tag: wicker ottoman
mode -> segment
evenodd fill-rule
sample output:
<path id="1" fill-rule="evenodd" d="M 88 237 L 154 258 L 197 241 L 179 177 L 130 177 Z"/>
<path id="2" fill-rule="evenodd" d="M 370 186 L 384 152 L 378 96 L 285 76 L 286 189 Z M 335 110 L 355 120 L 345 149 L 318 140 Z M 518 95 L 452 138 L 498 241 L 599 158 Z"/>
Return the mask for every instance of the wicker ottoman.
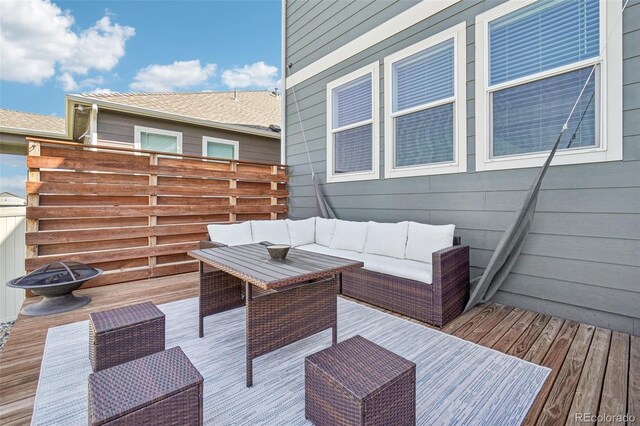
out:
<path id="1" fill-rule="evenodd" d="M 360 336 L 355 336 L 336 345 L 307 357 L 305 361 L 305 417 L 317 425 L 415 425 L 416 377 L 415 364 L 375 344 Z"/>
<path id="2" fill-rule="evenodd" d="M 201 425 L 203 421 L 203 378 L 179 347 L 175 347 L 168 350 L 160 352 L 91 374 L 88 381 L 88 401 L 89 425 Z"/>
<path id="3" fill-rule="evenodd" d="M 165 315 L 151 302 L 143 303 L 90 314 L 90 345 L 89 349 L 91 365 L 95 372 L 142 357 L 165 349 Z"/>

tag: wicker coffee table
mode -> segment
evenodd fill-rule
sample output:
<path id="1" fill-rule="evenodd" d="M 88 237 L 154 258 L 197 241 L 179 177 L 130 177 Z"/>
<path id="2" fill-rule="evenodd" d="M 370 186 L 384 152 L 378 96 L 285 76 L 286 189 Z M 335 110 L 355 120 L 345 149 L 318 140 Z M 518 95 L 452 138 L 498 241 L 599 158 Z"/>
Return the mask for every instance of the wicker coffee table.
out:
<path id="1" fill-rule="evenodd" d="M 292 249 L 285 260 L 272 260 L 264 245 L 252 244 L 190 251 L 189 255 L 200 261 L 201 286 L 200 303 L 200 335 L 204 334 L 202 317 L 237 307 L 243 303 L 242 287 L 244 286 L 244 303 L 246 307 L 246 382 L 249 388 L 253 383 L 253 359 L 329 328 L 333 330 L 332 345 L 337 343 L 337 299 L 339 276 L 343 271 L 363 267 L 363 262 Z M 207 265 L 215 270 L 207 271 Z"/>

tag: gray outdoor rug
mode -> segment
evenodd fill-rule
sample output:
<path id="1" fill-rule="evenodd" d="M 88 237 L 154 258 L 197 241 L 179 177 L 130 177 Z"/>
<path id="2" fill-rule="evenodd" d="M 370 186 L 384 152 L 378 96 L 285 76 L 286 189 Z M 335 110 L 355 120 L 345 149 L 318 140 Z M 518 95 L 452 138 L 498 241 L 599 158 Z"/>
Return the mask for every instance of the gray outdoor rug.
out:
<path id="1" fill-rule="evenodd" d="M 353 302 L 338 298 L 339 342 L 358 334 L 416 363 L 417 367 L 417 423 L 423 425 L 520 425 L 549 372 L 547 369 Z M 298 425 L 308 424 L 304 417 L 304 357 L 330 346 L 331 334 L 328 330 L 254 360 L 254 387 L 245 388 L 244 307 L 209 317 L 205 321 L 205 338 L 198 339 L 197 297 L 159 306 L 166 315 L 167 347 L 180 346 L 204 377 L 204 421 L 210 425 Z M 87 423 L 87 378 L 91 371 L 88 355 L 88 320 L 49 329 L 40 374 L 32 422 L 38 425 L 77 425 Z"/>

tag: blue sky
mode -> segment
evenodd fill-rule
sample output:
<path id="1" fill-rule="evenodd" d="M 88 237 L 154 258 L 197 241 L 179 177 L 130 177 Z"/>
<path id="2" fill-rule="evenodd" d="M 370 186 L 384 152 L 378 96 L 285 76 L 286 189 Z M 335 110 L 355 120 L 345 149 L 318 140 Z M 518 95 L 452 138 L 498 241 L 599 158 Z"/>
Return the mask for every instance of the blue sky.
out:
<path id="1" fill-rule="evenodd" d="M 238 1 L 94 1 L 0 0 L 0 108 L 64 117 L 64 94 L 100 91 L 124 92 L 230 90 L 271 90 L 280 84 L 280 34 L 281 6 L 279 0 Z M 0 154 L 0 192 L 7 191 L 24 196 L 25 158 Z"/>
<path id="2" fill-rule="evenodd" d="M 64 94 L 105 90 L 121 92 L 132 91 L 178 91 L 229 90 L 236 87 L 241 90 L 272 89 L 279 79 L 280 57 L 280 1 L 248 1 L 32 1 L 31 8 L 18 7 L 9 0 L 3 0 L 0 4 L 2 30 L 1 51 L 7 51 L 9 46 L 22 53 L 19 57 L 5 53 L 2 58 L 3 68 L 0 74 L 0 106 L 4 108 L 64 116 Z M 50 74 L 43 77 L 44 69 Z"/>

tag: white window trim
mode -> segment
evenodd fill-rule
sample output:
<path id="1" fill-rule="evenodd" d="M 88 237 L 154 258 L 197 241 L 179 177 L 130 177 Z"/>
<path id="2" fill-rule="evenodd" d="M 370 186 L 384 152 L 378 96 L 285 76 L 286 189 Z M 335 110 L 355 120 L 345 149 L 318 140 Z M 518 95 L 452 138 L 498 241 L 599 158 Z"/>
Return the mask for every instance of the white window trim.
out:
<path id="1" fill-rule="evenodd" d="M 380 124 L 379 119 L 379 64 L 377 61 L 367 66 L 361 68 L 327 84 L 326 94 L 327 98 L 327 130 L 326 134 L 327 148 L 327 163 L 326 167 L 327 175 L 327 182 L 331 183 L 336 182 L 344 182 L 370 180 L 380 179 L 380 167 L 379 163 L 380 159 L 379 128 Z M 333 145 L 333 134 L 338 131 L 346 130 L 350 128 L 361 126 L 368 123 L 372 124 L 372 171 L 334 174 L 333 169 L 334 154 Z M 332 122 L 333 118 L 332 109 L 332 90 L 335 88 L 371 73 L 372 79 L 372 119 L 335 129 L 332 129 Z"/>
<path id="2" fill-rule="evenodd" d="M 582 148 L 556 152 L 552 165 L 563 165 L 623 160 L 623 106 L 622 102 L 623 88 L 622 23 L 615 25 L 622 9 L 622 0 L 600 0 L 600 49 L 607 42 L 606 48 L 600 57 L 571 64 L 491 87 L 488 82 L 489 74 L 488 40 L 489 22 L 533 3 L 538 0 L 511 0 L 476 17 L 476 171 L 540 167 L 548 157 L 548 152 L 518 155 L 490 159 L 490 99 L 489 92 L 499 88 L 503 88 L 529 81 L 551 76 L 597 63 L 600 64 L 597 82 L 600 88 L 600 104 L 596 106 L 596 113 L 599 113 L 598 123 L 600 147 Z"/>
<path id="3" fill-rule="evenodd" d="M 233 160 L 239 160 L 239 141 L 225 139 L 207 136 L 203 136 L 202 143 L 202 156 L 207 157 L 208 147 L 208 143 L 210 142 L 219 144 L 230 145 L 234 147 L 234 156 Z"/>
<path id="4" fill-rule="evenodd" d="M 177 137 L 177 154 L 182 154 L 182 133 L 180 132 L 148 127 L 135 125 L 134 128 L 134 148 L 140 151 L 141 147 L 141 132 L 149 133 L 153 133 L 162 135 L 173 136 Z M 172 153 L 166 153 L 169 154 L 174 154 Z"/>
<path id="5" fill-rule="evenodd" d="M 385 88 L 384 94 L 385 116 L 385 178 L 390 178 L 433 175 L 467 172 L 466 91 L 466 23 L 462 22 L 448 29 L 384 58 Z M 396 114 L 392 113 L 393 109 L 393 74 L 392 67 L 394 63 L 450 39 L 454 39 L 454 97 L 414 108 L 420 110 L 454 101 L 454 126 L 453 147 L 454 153 L 453 162 L 395 168 L 395 127 L 393 123 L 393 118 Z"/>

